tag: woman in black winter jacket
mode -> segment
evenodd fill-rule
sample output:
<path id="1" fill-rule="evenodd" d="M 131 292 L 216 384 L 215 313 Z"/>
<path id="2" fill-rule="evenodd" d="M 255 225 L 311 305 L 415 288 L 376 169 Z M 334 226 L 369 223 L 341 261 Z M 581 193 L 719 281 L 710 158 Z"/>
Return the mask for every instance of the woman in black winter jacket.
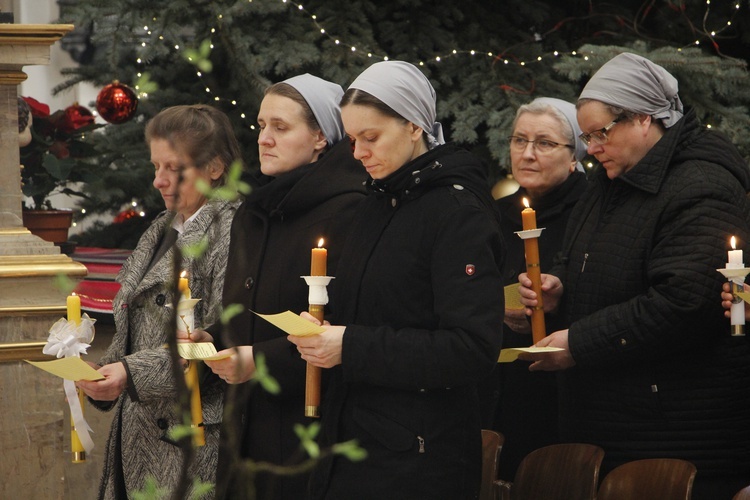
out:
<path id="1" fill-rule="evenodd" d="M 217 498 L 292 499 L 304 498 L 308 475 L 276 476 L 267 472 L 251 477 L 244 471 L 242 460 L 283 465 L 296 464 L 305 458 L 293 426 L 312 422 L 304 416 L 305 364 L 296 349 L 286 341 L 284 333 L 251 312 L 276 313 L 287 310 L 302 311 L 308 308 L 308 287 L 300 277 L 310 272 L 310 250 L 323 237 L 329 250 L 328 263 L 330 272 L 335 274 L 340 252 L 349 230 L 354 208 L 364 197 L 364 175 L 344 137 L 338 103 L 344 92 L 339 85 L 305 74 L 275 84 L 267 89 L 258 114 L 260 133 L 258 139 L 261 175 L 234 218 L 222 301 L 224 305 L 242 304 L 243 312 L 234 317 L 225 332 L 219 323 L 207 328 L 210 336 L 193 336 L 193 340 L 215 340 L 217 348 L 233 355 L 227 359 L 205 363 L 231 385 L 226 394 L 217 479 Z M 281 391 L 275 396 L 248 382 L 255 372 L 257 356 L 263 356 L 270 375 L 278 381 Z"/>
<path id="2" fill-rule="evenodd" d="M 372 65 L 353 82 L 342 101 L 342 116 L 356 156 L 369 174 L 370 195 L 356 212 L 352 232 L 343 251 L 331 295 L 331 323 L 321 335 L 291 338 L 307 361 L 330 370 L 321 410 L 324 445 L 355 439 L 368 452 L 364 461 L 352 462 L 342 456 L 323 461 L 312 474 L 311 497 L 317 499 L 463 499 L 476 498 L 479 489 L 481 440 L 476 384 L 492 370 L 500 351 L 504 300 L 500 270 L 503 249 L 494 208 L 482 165 L 469 153 L 443 143 L 440 124 L 435 122 L 435 94 L 427 78 L 412 64 L 390 60 Z"/>
<path id="3" fill-rule="evenodd" d="M 744 337 L 731 337 L 718 298 L 724 279 L 717 269 L 725 267 L 730 238 L 733 234 L 746 243 L 750 237 L 750 205 L 745 195 L 750 188 L 750 170 L 729 140 L 701 126 L 692 111 L 684 111 L 678 95 L 676 79 L 663 68 L 639 56 L 626 53 L 611 59 L 590 79 L 578 101 L 578 118 L 588 150 L 603 167 L 589 179 L 589 188 L 570 216 L 560 266 L 543 279 L 544 309 L 559 304 L 569 327 L 553 333 L 537 344 L 564 348 L 533 363 L 531 369 L 560 370 L 561 439 L 594 443 L 605 449 L 603 473 L 626 461 L 645 458 L 668 457 L 689 460 L 698 468 L 692 499 L 731 498 L 736 491 L 750 483 L 750 345 Z M 535 306 L 535 295 L 530 289 L 522 288 L 526 306 Z"/>

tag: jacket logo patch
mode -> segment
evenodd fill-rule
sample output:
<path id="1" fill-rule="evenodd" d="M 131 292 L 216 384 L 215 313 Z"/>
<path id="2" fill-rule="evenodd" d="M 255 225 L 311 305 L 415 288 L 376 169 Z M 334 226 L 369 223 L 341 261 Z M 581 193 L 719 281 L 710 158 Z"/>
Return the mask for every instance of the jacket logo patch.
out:
<path id="1" fill-rule="evenodd" d="M 471 264 L 467 264 L 465 268 L 465 270 L 466 274 L 470 276 L 474 275 L 476 271 L 475 266 L 476 265 Z"/>

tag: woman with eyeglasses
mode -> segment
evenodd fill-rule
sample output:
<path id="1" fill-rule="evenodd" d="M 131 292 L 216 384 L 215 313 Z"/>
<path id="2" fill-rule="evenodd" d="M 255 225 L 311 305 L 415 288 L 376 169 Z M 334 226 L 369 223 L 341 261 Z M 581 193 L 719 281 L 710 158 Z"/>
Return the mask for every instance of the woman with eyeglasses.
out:
<path id="1" fill-rule="evenodd" d="M 517 111 L 509 141 L 512 172 L 520 187 L 516 192 L 496 201 L 502 216 L 502 233 L 508 250 L 503 269 L 504 285 L 517 284 L 519 274 L 526 270 L 523 241 L 514 233 L 522 230 L 521 213 L 524 207 L 522 201 L 525 197 L 536 211 L 538 226 L 545 228 L 539 240 L 541 270 L 545 271 L 552 268 L 554 255 L 560 250 L 568 218 L 573 207 L 586 189 L 586 177 L 580 162 L 586 153 L 586 148 L 580 139 L 575 107 L 572 103 L 552 98 L 539 98 L 521 106 Z M 512 481 L 518 465 L 525 455 L 538 448 L 557 442 L 557 391 L 554 373 L 528 373 L 528 363 L 516 362 L 498 365 L 486 388 L 483 384 L 482 392 L 491 387 L 495 389 L 483 398 L 482 404 L 485 408 L 483 426 L 501 431 L 506 437 L 502 455 L 501 478 Z M 531 346 L 532 342 L 530 324 L 523 309 L 511 309 L 505 308 L 503 348 Z M 545 323 L 549 332 L 563 326 L 549 317 Z"/>
<path id="2" fill-rule="evenodd" d="M 504 251 L 484 166 L 471 154 L 443 141 L 441 125 L 435 121 L 435 90 L 418 68 L 401 60 L 373 64 L 355 79 L 342 99 L 342 119 L 357 158 L 368 173 L 369 197 L 358 207 L 331 291 L 331 322 L 320 335 L 290 338 L 306 361 L 327 369 L 328 380 L 321 409 L 323 446 L 355 439 L 368 455 L 359 462 L 342 456 L 326 457 L 313 472 L 310 491 L 312 499 L 477 499 L 481 470 L 481 433 L 476 385 L 495 366 L 501 345 L 503 300 L 500 264 Z"/>
<path id="3" fill-rule="evenodd" d="M 693 110 L 682 108 L 677 80 L 665 69 L 638 55 L 622 53 L 603 65 L 583 89 L 577 107 L 583 141 L 602 167 L 589 178 L 589 187 L 570 217 L 559 265 L 543 278 L 544 310 L 559 310 L 569 327 L 554 332 L 536 345 L 562 347 L 560 352 L 536 355 L 530 369 L 559 371 L 561 440 L 594 443 L 605 450 L 602 474 L 627 461 L 656 457 L 686 459 L 698 468 L 692 499 L 728 498 L 750 482 L 750 344 L 745 338 L 731 336 L 718 299 L 724 279 L 715 269 L 725 267 L 730 237 L 735 234 L 742 242 L 750 241 L 750 204 L 745 194 L 750 188 L 750 170 L 736 148 L 725 137 L 701 126 Z M 521 276 L 523 302 L 531 308 L 538 303 L 527 276 Z"/>

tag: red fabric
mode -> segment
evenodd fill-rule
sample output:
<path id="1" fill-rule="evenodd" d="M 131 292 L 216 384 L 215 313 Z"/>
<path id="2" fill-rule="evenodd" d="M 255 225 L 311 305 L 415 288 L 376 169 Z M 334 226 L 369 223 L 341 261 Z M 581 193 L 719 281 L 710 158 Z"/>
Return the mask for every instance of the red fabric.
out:
<path id="1" fill-rule="evenodd" d="M 131 250 L 109 249 L 90 247 L 78 247 L 71 256 L 73 260 L 80 262 L 87 267 L 88 275 L 77 286 L 74 291 L 81 297 L 81 307 L 83 311 L 104 314 L 112 314 L 112 302 L 120 287 L 115 279 L 122 265 L 130 254 Z"/>

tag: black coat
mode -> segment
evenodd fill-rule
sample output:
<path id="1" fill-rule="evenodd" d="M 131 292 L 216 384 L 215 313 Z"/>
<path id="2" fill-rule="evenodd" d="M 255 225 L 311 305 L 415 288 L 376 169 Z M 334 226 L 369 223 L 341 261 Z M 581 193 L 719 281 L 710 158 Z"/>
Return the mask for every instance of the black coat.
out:
<path id="1" fill-rule="evenodd" d="M 558 442 L 558 410 L 556 374 L 551 372 L 528 372 L 529 362 L 518 361 L 511 363 L 498 364 L 490 380 L 495 382 L 495 394 L 486 394 L 482 404 L 490 407 L 495 413 L 487 416 L 487 427 L 502 432 L 506 439 L 503 448 L 500 472 L 501 478 L 512 481 L 520 461 L 529 453 L 538 448 Z M 515 193 L 497 200 L 497 204 L 502 216 L 502 232 L 508 252 L 503 269 L 504 285 L 517 283 L 519 274 L 526 271 L 524 241 L 515 233 L 522 230 L 521 212 L 524 207 L 522 200 L 525 196 L 536 211 L 538 227 L 545 228 L 538 239 L 541 271 L 546 272 L 552 269 L 555 256 L 561 250 L 568 219 L 573 208 L 586 189 L 586 175 L 581 172 L 573 172 L 563 183 L 544 195 L 533 199 L 522 187 Z M 518 333 L 504 325 L 503 348 L 531 346 L 533 342 L 531 333 Z M 546 330 L 548 334 L 565 327 L 555 318 L 548 314 L 545 319 Z"/>
<path id="2" fill-rule="evenodd" d="M 341 365 L 331 370 L 322 408 L 323 445 L 356 439 L 369 455 L 360 463 L 339 457 L 318 466 L 311 482 L 312 497 L 335 499 L 394 499 L 475 498 L 479 487 L 481 442 L 476 383 L 493 368 L 500 350 L 504 301 L 500 269 L 504 249 L 482 165 L 468 153 L 447 144 L 422 155 L 382 181 L 372 181 L 376 189 L 358 209 L 351 234 L 341 258 L 331 298 L 332 324 L 345 325 Z"/>
<path id="3" fill-rule="evenodd" d="M 564 440 L 590 442 L 605 448 L 604 470 L 628 460 L 655 457 L 674 457 L 690 460 L 699 468 L 696 483 L 714 476 L 744 473 L 750 483 L 750 349 L 747 339 L 729 336 L 729 321 L 723 317 L 719 296 L 724 278 L 716 269 L 725 267 L 731 234 L 745 243 L 750 242 L 750 206 L 745 194 L 750 188 L 750 171 L 736 149 L 724 137 L 702 128 L 691 111 L 669 130 L 636 166 L 611 181 L 601 169 L 590 179 L 589 188 L 571 216 L 564 246 L 564 267 L 555 273 L 563 279 L 565 313 L 569 323 L 569 350 L 578 365 L 561 373 L 561 436 Z"/>
<path id="4" fill-rule="evenodd" d="M 217 480 L 218 496 L 236 499 L 248 494 L 244 484 L 245 476 L 236 477 L 233 458 L 238 453 L 243 458 L 282 464 L 299 460 L 299 440 L 293 430 L 294 423 L 310 424 L 312 420 L 304 417 L 305 363 L 300 357 L 295 346 L 287 341 L 286 334 L 249 311 L 267 314 L 290 310 L 297 313 L 308 309 L 308 287 L 300 277 L 310 273 L 311 250 L 322 236 L 328 251 L 328 274 L 335 275 L 339 256 L 349 229 L 354 207 L 365 197 L 364 183 L 366 174 L 361 164 L 353 159 L 348 141 L 341 141 L 316 162 L 288 172 L 253 190 L 238 211 L 232 224 L 230 250 L 223 297 L 224 305 L 240 303 L 246 310 L 232 319 L 230 327 L 222 336 L 217 348 L 238 345 L 253 345 L 253 357 L 264 356 L 269 372 L 280 384 L 281 394 L 272 395 L 250 382 L 228 389 Z M 298 499 L 304 496 L 308 476 L 303 475 L 278 479 L 261 475 L 257 479 L 258 498 Z"/>

